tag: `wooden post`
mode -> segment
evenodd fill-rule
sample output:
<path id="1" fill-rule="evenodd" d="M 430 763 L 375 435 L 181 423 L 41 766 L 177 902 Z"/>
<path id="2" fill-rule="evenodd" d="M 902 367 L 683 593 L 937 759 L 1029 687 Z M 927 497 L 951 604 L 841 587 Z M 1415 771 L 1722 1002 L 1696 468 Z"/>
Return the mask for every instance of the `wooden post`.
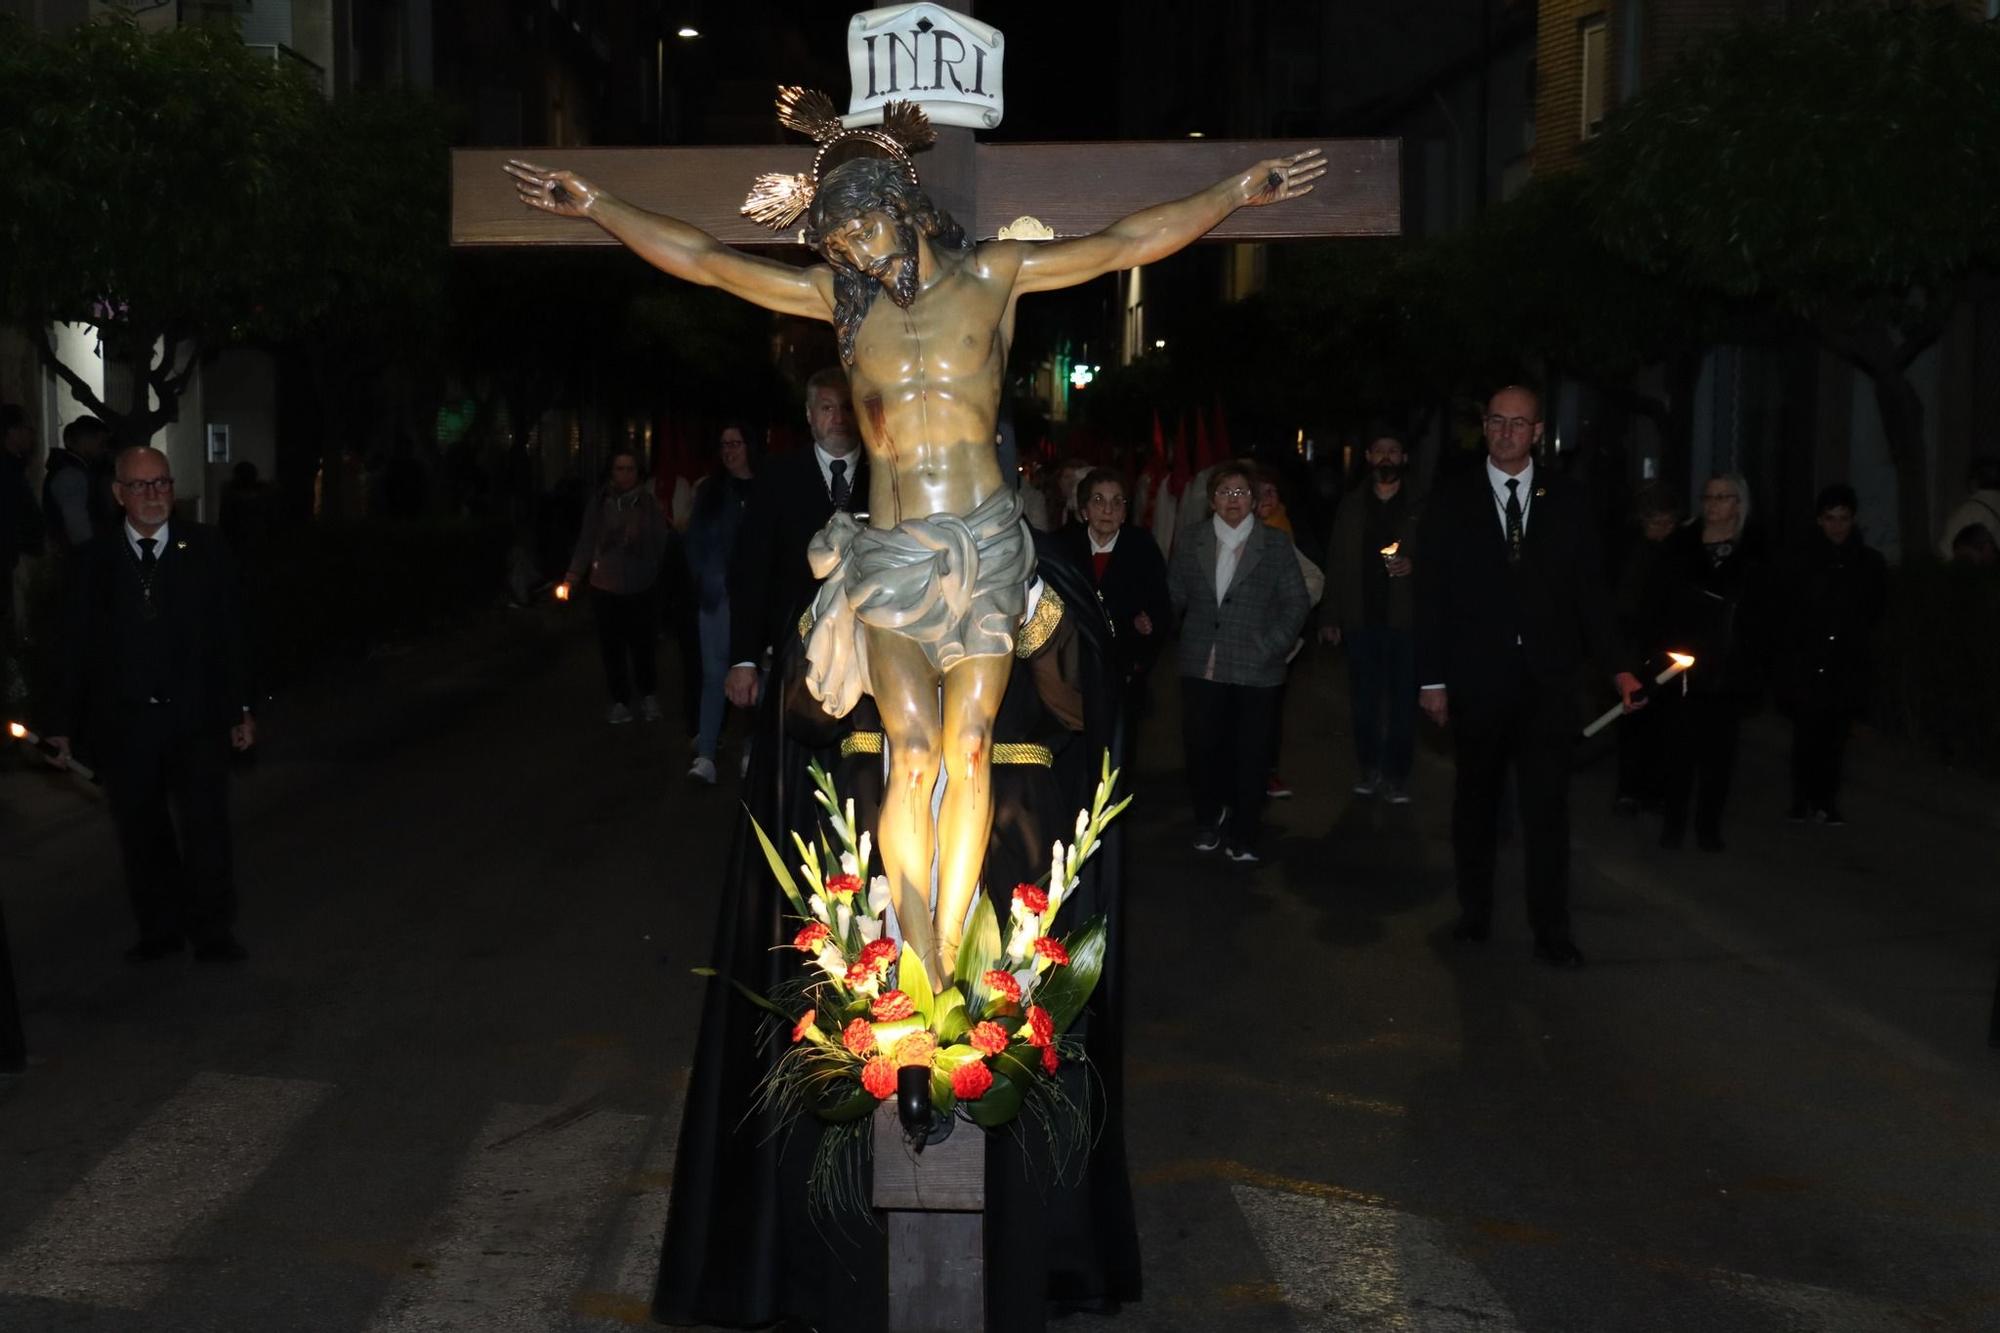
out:
<path id="1" fill-rule="evenodd" d="M 873 1149 L 873 1206 L 884 1214 L 888 1246 L 888 1333 L 980 1333 L 984 1328 L 983 1212 L 985 1201 L 985 1135 L 977 1127 L 960 1121 L 946 1140 L 927 1146 L 921 1154 L 910 1151 L 892 1099 L 876 1109 Z"/>

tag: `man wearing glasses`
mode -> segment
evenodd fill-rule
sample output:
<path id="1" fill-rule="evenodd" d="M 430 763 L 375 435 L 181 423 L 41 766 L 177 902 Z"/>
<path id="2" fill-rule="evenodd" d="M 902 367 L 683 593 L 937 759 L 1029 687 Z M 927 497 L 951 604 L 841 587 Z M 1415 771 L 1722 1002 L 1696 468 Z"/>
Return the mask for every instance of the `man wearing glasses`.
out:
<path id="1" fill-rule="evenodd" d="M 235 901 L 226 790 L 228 749 L 248 750 L 255 742 L 251 695 L 235 570 L 225 545 L 212 530 L 174 516 L 174 482 L 166 455 L 142 446 L 119 455 L 112 490 L 124 521 L 78 551 L 70 577 L 63 651 L 67 658 L 50 728 L 52 746 L 66 759 L 74 743 L 91 754 L 103 771 L 140 938 L 125 954 L 133 964 L 159 960 L 191 944 L 198 961 L 237 962 L 247 955 L 233 932 Z"/>
<path id="2" fill-rule="evenodd" d="M 1487 461 L 1441 489 L 1421 521 L 1416 578 L 1417 664 L 1421 707 L 1434 723 L 1455 731 L 1454 856 L 1461 913 L 1453 938 L 1474 945 L 1490 936 L 1499 802 L 1508 765 L 1516 770 L 1525 856 L 1527 902 L 1536 958 L 1554 967 L 1577 967 L 1585 961 L 1571 935 L 1568 906 L 1569 848 L 1568 789 L 1571 747 L 1579 725 L 1576 685 L 1586 662 L 1614 684 L 1628 710 L 1640 706 L 1638 679 L 1627 670 L 1602 572 L 1596 524 L 1583 488 L 1535 464 L 1534 452 L 1544 433 L 1539 398 L 1533 391 L 1515 385 L 1493 395 L 1483 421 Z"/>

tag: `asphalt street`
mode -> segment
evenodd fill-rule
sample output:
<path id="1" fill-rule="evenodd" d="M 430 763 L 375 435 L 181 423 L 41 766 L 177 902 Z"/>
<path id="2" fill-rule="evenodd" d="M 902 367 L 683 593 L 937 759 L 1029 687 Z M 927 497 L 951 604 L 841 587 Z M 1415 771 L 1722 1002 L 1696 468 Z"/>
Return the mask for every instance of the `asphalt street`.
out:
<path id="1" fill-rule="evenodd" d="M 1657 849 L 1652 824 L 1611 815 L 1606 762 L 1577 780 L 1576 929 L 1590 966 L 1556 973 L 1531 962 L 1514 857 L 1505 863 L 1494 939 L 1477 949 L 1452 945 L 1447 756 L 1427 748 L 1407 808 L 1354 799 L 1339 660 L 1304 661 L 1290 688 L 1283 769 L 1299 794 L 1273 807 L 1272 862 L 1252 872 L 1190 850 L 1171 689 L 1157 700 L 1129 827 L 1130 1139 L 1147 1296 L 1118 1317 L 1066 1320 L 1073 1330 L 1774 1331 L 2000 1330 L 2000 1054 L 1985 1045 L 2000 933 L 1995 792 L 1863 747 L 1842 829 L 1785 824 L 1780 733 L 1767 719 L 1750 727 L 1724 854 Z M 0 887 L 26 1011 L 30 1070 L 0 1083 L 0 1330 L 604 1331 L 644 1323 L 696 1016 L 734 793 L 689 786 L 679 723 L 605 727 L 592 647 L 573 616 L 551 611 L 479 625 L 276 701 L 235 791 L 247 965 L 124 964 L 130 929 L 102 804 L 70 783 L 0 755 Z"/>

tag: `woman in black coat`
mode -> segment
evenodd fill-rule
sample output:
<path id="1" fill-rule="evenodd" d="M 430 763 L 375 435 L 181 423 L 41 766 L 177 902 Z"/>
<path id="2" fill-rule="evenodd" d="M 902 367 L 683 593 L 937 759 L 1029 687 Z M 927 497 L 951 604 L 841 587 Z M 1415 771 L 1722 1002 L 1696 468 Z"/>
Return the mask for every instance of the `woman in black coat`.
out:
<path id="1" fill-rule="evenodd" d="M 1779 650 L 1777 681 L 1779 705 L 1793 718 L 1791 819 L 1837 825 L 1844 822 L 1837 804 L 1845 742 L 1853 720 L 1866 706 L 1869 690 L 1871 640 L 1886 605 L 1886 565 L 1881 555 L 1866 545 L 1855 525 L 1857 498 L 1851 486 L 1836 483 L 1821 490 L 1816 507 L 1818 530 L 1786 572 L 1784 625 Z"/>
<path id="2" fill-rule="evenodd" d="M 1744 478 L 1734 473 L 1712 476 L 1702 487 L 1701 516 L 1674 532 L 1659 551 L 1648 604 L 1645 641 L 1655 653 L 1684 652 L 1696 657 L 1683 688 L 1669 687 L 1660 692 L 1665 750 L 1665 815 L 1660 840 L 1662 847 L 1677 848 L 1684 840 L 1692 803 L 1697 844 L 1706 851 L 1722 850 L 1721 823 L 1735 763 L 1741 721 L 1763 686 L 1766 568 L 1757 534 L 1748 525 L 1750 498 Z"/>

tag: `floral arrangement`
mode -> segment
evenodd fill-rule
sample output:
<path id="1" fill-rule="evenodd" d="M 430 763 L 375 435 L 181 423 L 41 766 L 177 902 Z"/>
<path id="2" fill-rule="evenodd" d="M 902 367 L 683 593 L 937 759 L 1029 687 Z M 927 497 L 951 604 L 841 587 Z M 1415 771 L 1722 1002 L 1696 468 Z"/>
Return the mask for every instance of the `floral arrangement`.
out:
<path id="1" fill-rule="evenodd" d="M 1088 1126 L 1056 1077 L 1065 1062 L 1082 1059 L 1081 1045 L 1065 1037 L 1096 986 L 1105 958 L 1108 926 L 1101 915 L 1059 937 L 1054 933 L 1058 916 L 1078 883 L 1080 868 L 1099 850 L 1104 830 L 1131 802 L 1110 800 L 1117 778 L 1106 754 L 1091 804 L 1076 817 L 1073 840 L 1053 842 L 1050 873 L 1040 883 L 1015 886 L 1004 930 L 988 893 L 976 897 L 951 975 L 932 978 L 915 951 L 899 943 L 887 877 L 863 881 L 871 856 L 871 834 L 857 830 L 852 800 L 842 803 L 828 774 L 816 764 L 809 769 L 826 827 L 816 846 L 795 832 L 796 867 L 788 866 L 763 828 L 752 826 L 799 926 L 790 945 L 808 959 L 805 978 L 775 997 L 738 988 L 782 1022 L 791 1040 L 762 1085 L 762 1102 L 788 1120 L 808 1114 L 836 1126 L 852 1125 L 855 1140 L 876 1105 L 897 1095 L 899 1070 L 927 1067 L 932 1111 L 993 1130 L 1030 1111 L 1051 1133 L 1080 1142 Z M 833 1156 L 846 1141 L 829 1133 L 814 1179 L 826 1185 Z"/>

